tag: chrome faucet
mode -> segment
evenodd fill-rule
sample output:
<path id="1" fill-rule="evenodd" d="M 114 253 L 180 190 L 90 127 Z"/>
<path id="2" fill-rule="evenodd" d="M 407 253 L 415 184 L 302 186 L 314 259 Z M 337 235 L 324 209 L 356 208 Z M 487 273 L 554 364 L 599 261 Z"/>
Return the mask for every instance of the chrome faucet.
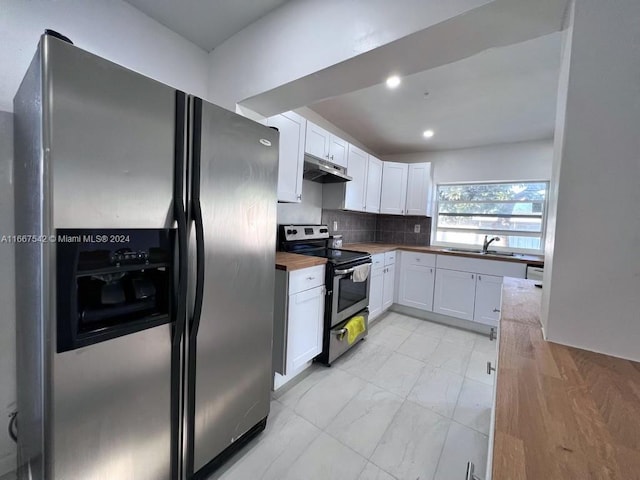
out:
<path id="1" fill-rule="evenodd" d="M 488 248 L 491 243 L 495 241 L 500 241 L 500 237 L 493 237 L 489 239 L 487 235 L 485 235 L 482 249 L 482 253 L 486 253 L 488 252 Z"/>

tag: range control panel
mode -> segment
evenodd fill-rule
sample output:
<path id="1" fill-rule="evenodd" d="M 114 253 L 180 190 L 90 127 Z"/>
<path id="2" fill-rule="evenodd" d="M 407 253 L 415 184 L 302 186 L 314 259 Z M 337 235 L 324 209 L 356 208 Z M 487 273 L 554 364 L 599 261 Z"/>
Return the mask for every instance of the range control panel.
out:
<path id="1" fill-rule="evenodd" d="M 309 240 L 324 239 L 329 238 L 329 230 L 327 225 L 280 225 L 280 238 L 286 241 Z"/>

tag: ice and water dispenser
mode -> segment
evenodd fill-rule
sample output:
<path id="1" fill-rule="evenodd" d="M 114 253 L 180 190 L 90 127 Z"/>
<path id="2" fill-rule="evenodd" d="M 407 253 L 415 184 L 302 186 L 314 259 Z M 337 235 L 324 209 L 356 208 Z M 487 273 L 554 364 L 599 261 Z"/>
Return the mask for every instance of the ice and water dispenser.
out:
<path id="1" fill-rule="evenodd" d="M 173 291 L 173 267 L 174 231 L 169 229 L 101 230 L 58 230 L 56 247 L 57 263 L 57 352 L 64 352 L 149 328 L 172 321 Z"/>

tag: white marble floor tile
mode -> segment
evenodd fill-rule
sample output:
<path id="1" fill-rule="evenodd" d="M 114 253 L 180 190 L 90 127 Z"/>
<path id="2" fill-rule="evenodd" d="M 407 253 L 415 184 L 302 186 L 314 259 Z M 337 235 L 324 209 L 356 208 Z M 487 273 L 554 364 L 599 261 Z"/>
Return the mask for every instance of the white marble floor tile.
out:
<path id="1" fill-rule="evenodd" d="M 424 321 L 412 317 L 395 312 L 391 312 L 383 321 L 385 325 L 391 325 L 400 328 L 404 329 L 411 332 L 415 331 Z"/>
<path id="2" fill-rule="evenodd" d="M 421 361 L 426 362 L 435 351 L 440 342 L 437 338 L 431 337 L 414 332 L 395 350 L 398 352 Z"/>
<path id="3" fill-rule="evenodd" d="M 281 480 L 293 462 L 298 458 L 311 442 L 321 434 L 320 430 L 288 408 L 281 405 L 276 402 L 272 402 L 270 413 L 265 431 L 247 445 L 233 458 L 211 477 L 210 480 L 216 479 L 225 480 L 244 480 L 248 479 L 265 480 Z"/>
<path id="4" fill-rule="evenodd" d="M 490 340 L 488 335 L 480 335 L 476 338 L 473 350 L 488 353 L 492 353 L 497 351 L 497 340 Z"/>
<path id="5" fill-rule="evenodd" d="M 395 478 L 383 470 L 378 467 L 373 463 L 369 462 L 365 467 L 358 478 L 358 480 L 395 480 Z"/>
<path id="6" fill-rule="evenodd" d="M 295 387 L 280 398 L 281 402 L 291 407 L 298 414 L 323 430 L 356 394 L 366 385 L 365 381 L 343 370 L 332 368 L 330 374 L 325 376 L 321 380 L 307 388 L 301 393 L 297 391 Z"/>
<path id="7" fill-rule="evenodd" d="M 368 461 L 327 434 L 322 432 L 307 448 L 291 466 L 289 470 L 283 478 L 287 480 L 357 480 Z"/>
<path id="8" fill-rule="evenodd" d="M 370 381 L 374 384 L 403 398 L 410 392 L 425 365 L 424 363 L 409 357 L 394 352 L 384 364 L 379 369 Z"/>
<path id="9" fill-rule="evenodd" d="M 391 325 L 385 325 L 369 334 L 367 341 L 381 345 L 389 349 L 394 350 L 406 340 L 410 336 L 411 332 L 401 328 Z"/>
<path id="10" fill-rule="evenodd" d="M 440 339 L 444 336 L 447 330 L 451 328 L 444 325 L 429 321 L 423 319 L 414 332 L 424 335 Z"/>
<path id="11" fill-rule="evenodd" d="M 466 348 L 471 349 L 475 346 L 476 339 L 481 335 L 476 333 L 461 329 L 451 328 L 447 330 L 442 338 L 443 341 L 451 342 Z"/>
<path id="12" fill-rule="evenodd" d="M 483 434 L 488 435 L 489 433 L 491 412 L 493 396 L 493 386 L 465 378 L 456 406 L 453 417 L 454 420 Z"/>
<path id="13" fill-rule="evenodd" d="M 332 368 L 338 368 L 369 381 L 378 371 L 381 366 L 386 362 L 393 352 L 393 350 L 374 342 L 365 339 L 350 351 L 343 356 L 334 361 Z"/>
<path id="14" fill-rule="evenodd" d="M 452 422 L 447 436 L 434 480 L 458 480 L 463 479 L 465 475 L 467 462 L 472 461 L 475 466 L 475 471 L 479 478 L 486 478 L 485 474 L 488 445 L 488 437 L 479 433 L 462 425 Z"/>
<path id="15" fill-rule="evenodd" d="M 402 404 L 403 399 L 372 384 L 368 384 L 355 396 L 329 425 L 325 431 L 366 458 L 370 457 L 383 434 L 394 416 Z"/>
<path id="16" fill-rule="evenodd" d="M 405 401 L 382 438 L 371 457 L 371 461 L 398 479 L 417 480 L 431 480 L 436 470 L 437 463 L 446 437 L 450 421 L 434 412 L 409 401 Z"/>
<path id="17" fill-rule="evenodd" d="M 487 362 L 491 362 L 494 368 L 496 364 L 497 352 L 484 352 L 475 350 L 471 353 L 469 362 L 465 374 L 466 377 L 476 381 L 481 382 L 487 385 L 493 385 L 495 378 L 495 372 L 487 375 Z"/>
<path id="18" fill-rule="evenodd" d="M 471 353 L 471 349 L 449 342 L 441 341 L 436 349 L 432 354 L 427 363 L 450 371 L 457 374 L 464 375 L 466 371 Z"/>
<path id="19" fill-rule="evenodd" d="M 427 365 L 421 374 L 407 398 L 439 414 L 449 418 L 453 417 L 454 412 L 459 394 L 461 390 L 464 378 L 460 375 L 440 368 Z"/>

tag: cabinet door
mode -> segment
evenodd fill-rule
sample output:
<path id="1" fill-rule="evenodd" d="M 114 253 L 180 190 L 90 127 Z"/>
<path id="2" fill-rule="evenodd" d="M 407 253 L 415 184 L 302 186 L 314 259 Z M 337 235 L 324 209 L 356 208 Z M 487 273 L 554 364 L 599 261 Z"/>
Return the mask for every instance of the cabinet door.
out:
<path id="1" fill-rule="evenodd" d="M 380 213 L 385 214 L 394 214 L 401 215 L 405 215 L 408 166 L 407 164 L 391 162 L 383 162 L 383 171 L 381 197 L 380 208 Z"/>
<path id="2" fill-rule="evenodd" d="M 389 309 L 393 303 L 394 296 L 395 276 L 395 265 L 393 264 L 385 267 L 384 272 L 383 303 L 382 307 L 383 311 Z"/>
<path id="3" fill-rule="evenodd" d="M 409 164 L 408 169 L 407 197 L 406 202 L 406 214 L 411 215 L 420 215 L 424 216 L 428 215 L 428 209 L 429 197 L 431 193 L 431 163 L 425 163 Z"/>
<path id="4" fill-rule="evenodd" d="M 345 205 L 346 210 L 365 211 L 365 204 L 367 181 L 367 174 L 368 154 L 362 150 L 352 145 L 349 145 L 348 154 L 348 164 L 347 171 L 348 175 L 352 177 L 352 181 L 346 182 Z"/>
<path id="5" fill-rule="evenodd" d="M 500 318 L 500 314 L 502 293 L 502 285 L 503 277 L 480 274 L 477 277 L 475 296 L 475 304 L 473 321 L 493 326 L 497 326 Z"/>
<path id="6" fill-rule="evenodd" d="M 324 287 L 321 286 L 289 296 L 288 320 L 287 371 L 294 371 L 319 354 L 322 350 L 323 319 L 324 309 Z"/>
<path id="7" fill-rule="evenodd" d="M 301 202 L 305 141 L 306 119 L 293 112 L 287 112 L 267 119 L 267 125 L 278 128 L 280 134 L 279 145 L 279 162 L 277 196 L 279 202 Z"/>
<path id="8" fill-rule="evenodd" d="M 335 164 L 339 165 L 343 167 L 348 168 L 347 152 L 349 144 L 341 138 L 331 134 L 329 142 L 329 161 Z"/>
<path id="9" fill-rule="evenodd" d="M 473 320 L 475 294 L 476 274 L 467 272 L 441 269 L 437 269 L 434 293 L 433 310 L 434 312 L 467 320 Z"/>
<path id="10" fill-rule="evenodd" d="M 305 149 L 305 153 L 309 154 L 315 157 L 325 160 L 329 160 L 329 151 L 330 133 L 320 127 L 309 121 L 307 121 L 306 130 Z"/>
<path id="11" fill-rule="evenodd" d="M 378 316 L 383 310 L 384 280 L 384 268 L 378 268 L 372 270 L 370 282 L 369 305 L 369 318 L 370 320 Z"/>
<path id="12" fill-rule="evenodd" d="M 365 203 L 365 211 L 372 213 L 380 213 L 380 202 L 382 181 L 383 163 L 382 161 L 372 156 L 369 156 L 367 175 L 366 200 Z"/>
<path id="13" fill-rule="evenodd" d="M 406 264 L 403 256 L 400 266 L 400 276 L 398 298 L 399 304 L 427 311 L 432 311 L 433 303 L 435 268 L 424 265 L 414 264 Z"/>

